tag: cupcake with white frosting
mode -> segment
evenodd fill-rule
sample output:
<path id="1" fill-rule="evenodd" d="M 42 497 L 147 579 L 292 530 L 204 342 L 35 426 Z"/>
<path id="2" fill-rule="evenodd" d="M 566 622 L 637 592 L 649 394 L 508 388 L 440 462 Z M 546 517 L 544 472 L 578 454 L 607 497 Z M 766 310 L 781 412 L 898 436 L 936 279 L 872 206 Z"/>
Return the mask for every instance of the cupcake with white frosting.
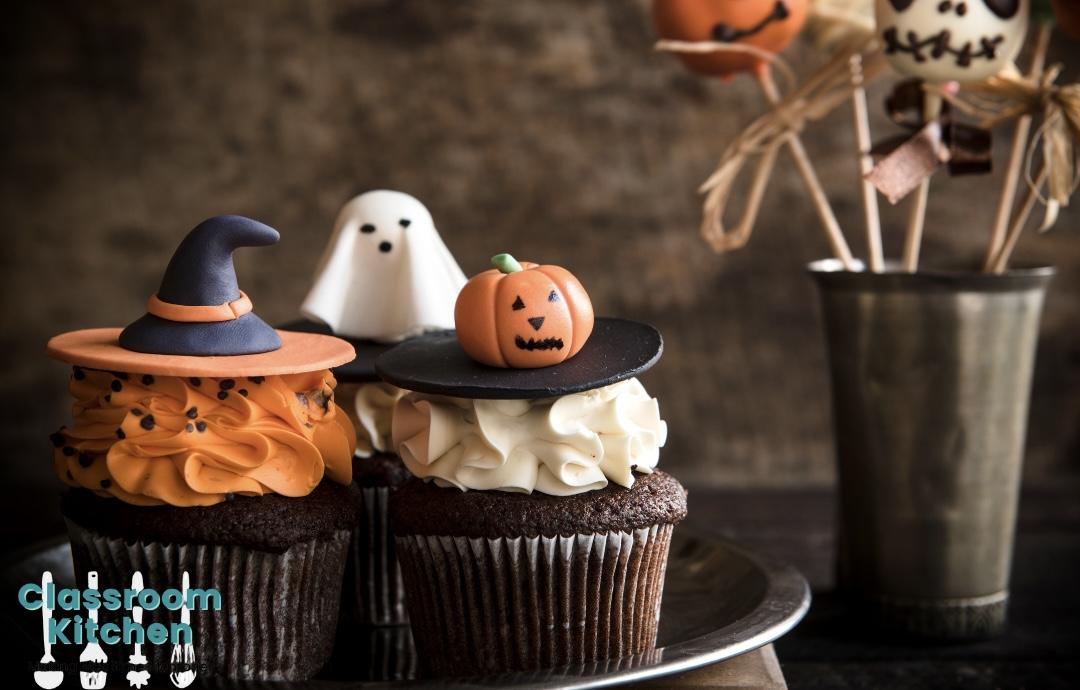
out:
<path id="1" fill-rule="evenodd" d="M 656 362 L 663 346 L 658 332 L 643 324 L 615 319 L 594 319 L 587 293 L 565 268 L 520 263 L 500 254 L 495 269 L 474 277 L 458 297 L 455 334 L 432 334 L 401 345 L 377 359 L 377 371 L 392 384 L 411 391 L 395 404 L 392 441 L 413 477 L 391 497 L 391 513 L 413 631 L 420 658 L 429 673 L 441 676 L 482 675 L 573 664 L 649 653 L 655 645 L 665 568 L 672 530 L 686 515 L 686 492 L 675 479 L 656 468 L 668 432 L 657 405 L 636 376 Z"/>
<path id="2" fill-rule="evenodd" d="M 391 445 L 391 419 L 395 402 L 406 392 L 380 380 L 374 371 L 373 360 L 396 343 L 423 333 L 453 328 L 453 301 L 466 279 L 440 237 L 429 211 L 416 199 L 399 191 L 377 190 L 358 195 L 342 207 L 311 288 L 300 309 L 306 320 L 287 325 L 286 329 L 320 332 L 346 339 L 355 347 L 357 359 L 333 371 L 339 383 L 335 397 L 348 413 L 356 430 L 356 453 L 353 460 L 353 478 L 360 491 L 360 522 L 353 535 L 344 588 L 342 621 L 349 624 L 399 624 L 407 622 L 402 586 L 387 518 L 388 495 L 410 476 Z"/>

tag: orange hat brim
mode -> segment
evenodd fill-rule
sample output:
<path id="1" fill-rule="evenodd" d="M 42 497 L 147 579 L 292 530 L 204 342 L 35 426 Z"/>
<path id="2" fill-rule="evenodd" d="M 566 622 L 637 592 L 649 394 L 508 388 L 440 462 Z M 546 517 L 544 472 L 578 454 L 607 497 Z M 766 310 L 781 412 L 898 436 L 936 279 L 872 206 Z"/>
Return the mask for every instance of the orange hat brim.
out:
<path id="1" fill-rule="evenodd" d="M 121 328 L 99 328 L 74 331 L 54 336 L 47 344 L 47 352 L 51 357 L 73 365 L 110 371 L 180 377 L 198 376 L 215 377 L 248 376 L 270 376 L 303 373 L 333 368 L 352 361 L 356 356 L 352 344 L 333 336 L 285 331 L 277 331 L 283 344 L 279 349 L 265 353 L 231 356 L 190 356 L 141 353 L 123 348 L 117 343 Z"/>

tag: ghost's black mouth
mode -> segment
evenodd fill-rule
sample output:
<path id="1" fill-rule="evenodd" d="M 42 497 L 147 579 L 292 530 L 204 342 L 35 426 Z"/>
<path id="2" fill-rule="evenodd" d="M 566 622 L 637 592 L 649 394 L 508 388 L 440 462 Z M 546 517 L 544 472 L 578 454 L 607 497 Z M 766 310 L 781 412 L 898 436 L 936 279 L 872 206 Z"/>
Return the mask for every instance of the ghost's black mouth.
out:
<path id="1" fill-rule="evenodd" d="M 928 57 L 937 60 L 947 56 L 955 56 L 956 65 L 963 68 L 969 67 L 975 59 L 995 60 L 997 56 L 998 49 L 1005 40 L 1004 36 L 1000 34 L 992 37 L 980 37 L 978 50 L 973 49 L 972 42 L 965 42 L 959 50 L 951 45 L 951 32 L 944 30 L 923 39 L 915 31 L 908 31 L 905 37 L 906 41 L 901 41 L 897 28 L 893 27 L 886 30 L 882 35 L 885 42 L 885 54 L 910 53 L 917 64 L 926 62 Z"/>
<path id="2" fill-rule="evenodd" d="M 538 350 L 550 350 L 555 349 L 560 351 L 564 345 L 562 338 L 549 338 L 538 340 L 531 338 L 526 340 L 520 336 L 516 336 L 515 343 L 519 349 L 531 351 Z"/>
<path id="3" fill-rule="evenodd" d="M 760 33 L 772 23 L 785 20 L 790 16 L 790 12 L 783 0 L 777 0 L 771 13 L 765 17 L 757 24 L 747 29 L 737 29 L 721 22 L 714 26 L 712 32 L 713 39 L 718 42 L 729 43 Z"/>

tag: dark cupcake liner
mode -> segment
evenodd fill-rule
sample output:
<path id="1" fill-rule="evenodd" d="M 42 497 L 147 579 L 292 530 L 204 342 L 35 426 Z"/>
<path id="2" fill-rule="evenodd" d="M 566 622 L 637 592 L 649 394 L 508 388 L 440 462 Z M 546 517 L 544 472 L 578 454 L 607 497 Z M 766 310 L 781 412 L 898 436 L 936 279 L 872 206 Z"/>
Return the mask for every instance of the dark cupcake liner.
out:
<path id="1" fill-rule="evenodd" d="M 402 579 L 395 551 L 396 546 L 389 522 L 388 505 L 392 489 L 385 487 L 361 487 L 362 499 L 359 524 L 352 534 L 342 602 L 343 622 L 362 625 L 395 625 L 408 623 Z"/>
<path id="2" fill-rule="evenodd" d="M 98 570 L 101 588 L 127 589 L 136 570 L 143 574 L 144 586 L 161 592 L 170 588 L 180 589 L 182 572 L 188 571 L 192 588 L 218 588 L 223 608 L 217 611 L 191 611 L 191 623 L 198 675 L 251 680 L 305 680 L 319 671 L 332 653 L 350 532 L 344 529 L 324 538 L 295 544 L 282 553 L 270 553 L 239 546 L 148 543 L 104 536 L 67 520 L 77 581 L 85 586 L 87 571 Z M 142 646 L 152 674 L 167 673 L 170 667 L 171 644 Z M 162 609 L 144 611 L 144 627 L 156 621 L 165 625 L 180 621 L 180 612 Z M 119 613 L 103 612 L 103 621 Z"/>
<path id="3" fill-rule="evenodd" d="M 440 676 L 482 675 L 586 663 L 648 653 L 655 645 L 665 570 L 673 525 L 665 524 L 629 531 L 554 537 L 482 538 L 412 535 L 397 537 L 397 551 L 406 588 L 408 607 L 418 655 L 427 672 Z"/>

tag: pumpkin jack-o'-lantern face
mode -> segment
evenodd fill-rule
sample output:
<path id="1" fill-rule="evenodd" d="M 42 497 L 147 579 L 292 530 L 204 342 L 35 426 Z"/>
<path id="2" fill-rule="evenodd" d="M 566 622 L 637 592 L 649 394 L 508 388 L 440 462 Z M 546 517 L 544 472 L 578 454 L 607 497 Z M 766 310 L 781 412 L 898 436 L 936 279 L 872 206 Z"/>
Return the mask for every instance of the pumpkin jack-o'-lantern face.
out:
<path id="1" fill-rule="evenodd" d="M 801 29 L 807 17 L 808 0 L 654 0 L 652 7 L 654 24 L 661 38 L 694 42 L 711 41 L 751 46 L 772 53 L 780 53 Z M 758 56 L 742 52 L 718 51 L 704 54 L 678 53 L 679 57 L 691 71 L 730 78 L 739 72 L 764 69 L 767 64 Z"/>
<path id="2" fill-rule="evenodd" d="M 591 302 L 580 282 L 563 267 L 525 262 L 518 263 L 510 257 L 503 263 L 496 263 L 499 267 L 473 277 L 458 296 L 455 311 L 457 335 L 462 347 L 473 359 L 493 366 L 515 368 L 537 368 L 557 364 L 577 354 L 590 334 L 594 320 Z"/>
<path id="3" fill-rule="evenodd" d="M 878 30 L 884 43 L 886 55 L 893 66 L 901 73 L 934 82 L 981 80 L 995 75 L 1014 59 L 1026 35 L 1031 0 L 876 0 L 875 9 Z"/>

